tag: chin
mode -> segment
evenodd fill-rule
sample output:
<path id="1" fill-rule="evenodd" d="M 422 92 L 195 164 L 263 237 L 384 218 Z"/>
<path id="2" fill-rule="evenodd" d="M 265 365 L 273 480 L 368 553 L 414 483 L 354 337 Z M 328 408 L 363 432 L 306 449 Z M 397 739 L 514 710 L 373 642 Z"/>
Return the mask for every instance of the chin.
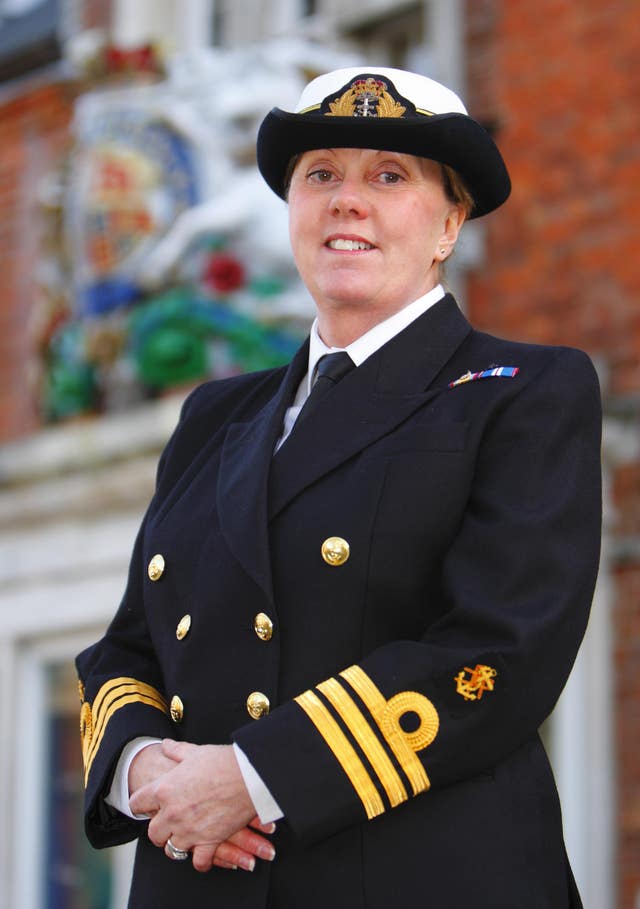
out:
<path id="1" fill-rule="evenodd" d="M 364 306 L 370 304 L 371 301 L 380 295 L 380 288 L 372 288 L 369 284 L 365 284 L 355 281 L 343 282 L 338 285 L 323 287 L 319 294 L 319 298 L 326 301 L 327 305 L 335 307 L 346 306 Z"/>
<path id="2" fill-rule="evenodd" d="M 345 294 L 345 295 L 325 297 L 324 308 L 335 311 L 344 310 L 356 310 L 360 309 L 371 308 L 371 296 L 358 294 Z"/>

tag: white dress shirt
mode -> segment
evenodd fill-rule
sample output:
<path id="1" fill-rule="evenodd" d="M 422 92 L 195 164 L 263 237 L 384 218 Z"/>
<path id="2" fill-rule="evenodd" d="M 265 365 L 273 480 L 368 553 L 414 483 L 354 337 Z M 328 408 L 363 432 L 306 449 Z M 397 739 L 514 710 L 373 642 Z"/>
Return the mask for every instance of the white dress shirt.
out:
<path id="1" fill-rule="evenodd" d="M 276 446 L 276 451 L 289 435 L 315 380 L 317 363 L 321 357 L 327 354 L 345 350 L 357 367 L 441 299 L 445 294 L 443 286 L 439 284 L 429 292 L 378 324 L 344 348 L 328 347 L 320 337 L 316 319 L 311 326 L 308 368 L 307 373 L 301 382 L 293 402 L 285 414 L 282 435 Z M 110 805 L 131 818 L 144 820 L 145 816 L 136 815 L 131 812 L 129 805 L 128 772 L 133 759 L 143 748 L 162 741 L 151 737 L 139 737 L 128 743 L 123 750 L 117 764 L 110 791 L 105 800 Z M 261 822 L 266 824 L 283 818 L 283 813 L 261 778 L 242 750 L 234 743 L 233 748 L 245 784 Z"/>

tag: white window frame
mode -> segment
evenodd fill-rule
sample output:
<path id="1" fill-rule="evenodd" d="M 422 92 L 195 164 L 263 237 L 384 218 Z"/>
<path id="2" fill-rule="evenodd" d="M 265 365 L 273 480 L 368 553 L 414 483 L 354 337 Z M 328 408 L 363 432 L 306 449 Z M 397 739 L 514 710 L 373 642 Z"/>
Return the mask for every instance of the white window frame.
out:
<path id="1" fill-rule="evenodd" d="M 53 664 L 72 662 L 76 654 L 102 635 L 103 627 L 96 626 L 81 631 L 48 635 L 17 642 L 9 661 L 12 665 L 15 698 L 12 744 L 13 757 L 10 784 L 4 791 L 11 794 L 10 829 L 11 835 L 4 838 L 7 874 L 2 880 L 10 881 L 7 905 L 24 909 L 42 909 L 45 863 L 45 844 L 43 832 L 43 820 L 46 801 L 47 768 L 45 764 L 48 744 L 46 726 L 48 669 Z M 126 909 L 135 843 L 111 849 L 112 875 L 112 896 L 110 909 Z"/>

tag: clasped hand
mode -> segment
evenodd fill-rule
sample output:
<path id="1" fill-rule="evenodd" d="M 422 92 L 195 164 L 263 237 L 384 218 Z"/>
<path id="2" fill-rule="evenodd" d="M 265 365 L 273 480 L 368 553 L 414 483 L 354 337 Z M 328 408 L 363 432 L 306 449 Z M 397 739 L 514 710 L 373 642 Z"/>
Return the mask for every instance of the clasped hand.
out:
<path id="1" fill-rule="evenodd" d="M 272 843 L 261 834 L 274 832 L 275 824 L 262 825 L 257 817 L 231 746 L 217 745 L 197 745 L 166 739 L 162 743 L 148 746 L 136 755 L 129 771 L 130 808 L 136 814 L 145 814 L 151 817 L 148 830 L 149 839 L 171 857 L 165 846 L 169 838 L 176 849 L 191 851 L 194 869 L 207 872 L 213 867 L 254 869 L 255 857 L 272 860 L 275 854 Z"/>

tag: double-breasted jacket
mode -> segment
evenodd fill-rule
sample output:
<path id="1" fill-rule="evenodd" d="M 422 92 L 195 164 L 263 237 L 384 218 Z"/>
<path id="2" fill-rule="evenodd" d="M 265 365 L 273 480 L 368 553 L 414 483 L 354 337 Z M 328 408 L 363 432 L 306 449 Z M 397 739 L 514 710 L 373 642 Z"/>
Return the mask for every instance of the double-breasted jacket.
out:
<path id="1" fill-rule="evenodd" d="M 160 462 L 156 491 L 136 541 L 124 598 L 104 638 L 79 656 L 88 836 L 99 847 L 140 836 L 130 902 L 135 907 L 192 906 L 381 909 L 409 903 L 446 909 L 559 909 L 580 906 L 564 849 L 558 798 L 538 732 L 566 681 L 585 628 L 597 570 L 600 530 L 599 392 L 589 358 L 576 350 L 513 343 L 474 331 L 448 295 L 344 378 L 273 456 L 285 413 L 308 366 L 305 344 L 288 367 L 206 384 L 192 393 Z M 277 857 L 251 874 L 217 869 L 198 875 L 188 862 L 173 863 L 145 837 L 145 825 L 115 812 L 103 801 L 123 744 L 141 734 L 202 743 L 238 742 L 285 813 L 275 837 Z"/>

